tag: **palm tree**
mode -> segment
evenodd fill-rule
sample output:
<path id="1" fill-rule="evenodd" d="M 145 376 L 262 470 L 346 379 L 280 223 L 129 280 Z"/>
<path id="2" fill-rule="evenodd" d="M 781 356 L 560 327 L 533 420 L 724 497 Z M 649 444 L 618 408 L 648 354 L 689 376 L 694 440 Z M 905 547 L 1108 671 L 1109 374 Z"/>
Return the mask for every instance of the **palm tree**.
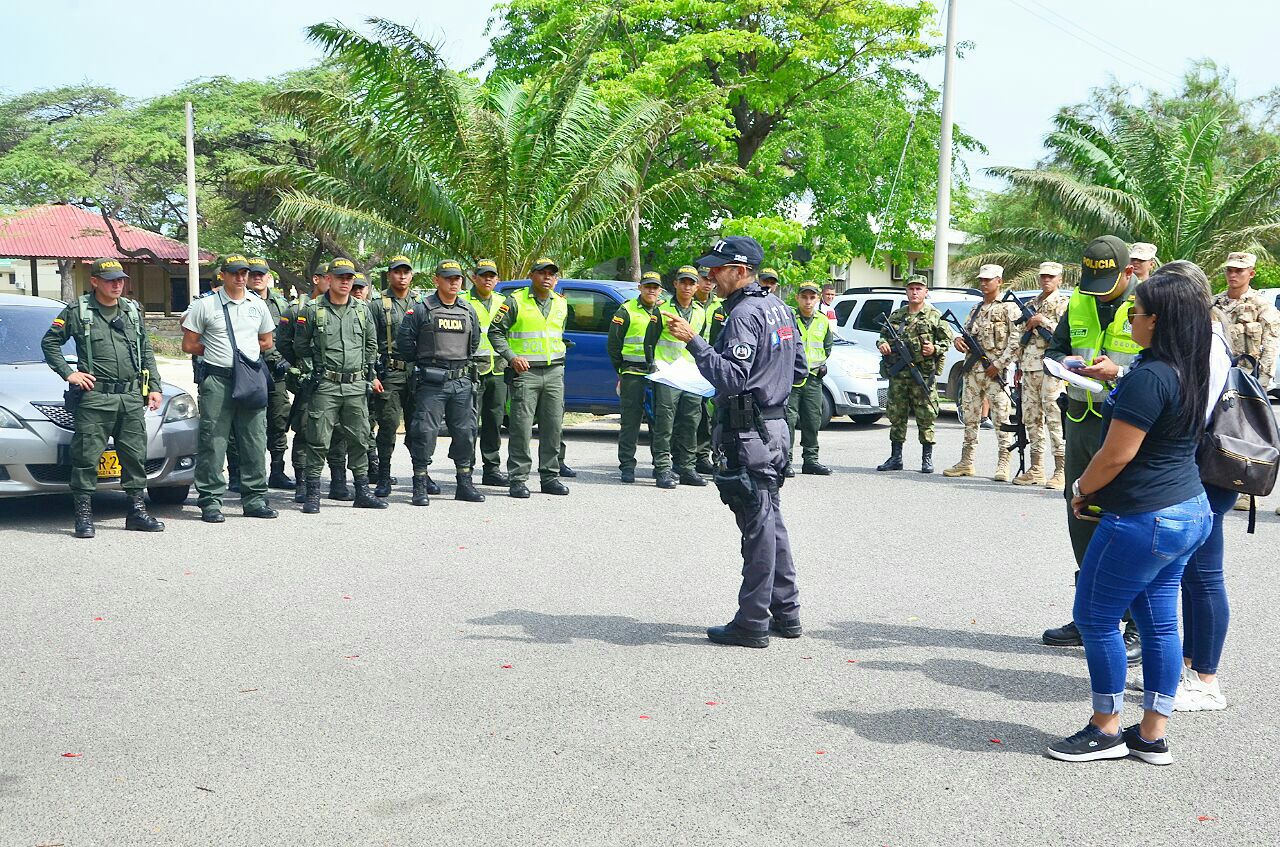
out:
<path id="1" fill-rule="evenodd" d="M 1050 154 L 1047 165 L 1032 170 L 998 166 L 987 171 L 1008 181 L 1016 192 L 1031 199 L 1034 219 L 1018 226 L 1003 226 L 982 235 L 963 268 L 993 261 L 1006 266 L 1006 279 L 1029 282 L 1041 260 L 1058 259 L 1078 276 L 1080 255 L 1088 240 L 1109 233 L 1130 242 L 1143 241 L 1157 244 L 1161 260 L 1186 259 L 1214 273 L 1232 250 L 1247 250 L 1267 257 L 1280 239 L 1280 155 L 1269 156 L 1248 167 L 1225 160 L 1223 122 L 1219 114 L 1208 109 L 1178 122 L 1160 124 L 1142 110 L 1132 110 L 1096 124 L 1062 112 L 1055 119 L 1056 129 L 1045 140 Z"/>
<path id="2" fill-rule="evenodd" d="M 408 28 L 383 19 L 370 19 L 372 38 L 337 24 L 312 25 L 308 33 L 344 74 L 345 90 L 304 89 L 281 92 L 271 104 L 296 120 L 322 151 L 312 167 L 283 166 L 257 169 L 251 176 L 280 189 L 279 218 L 385 254 L 404 252 L 423 258 L 494 259 L 503 278 L 523 276 L 538 256 L 551 255 L 568 267 L 585 267 L 621 251 L 629 222 L 659 205 L 679 199 L 716 179 L 734 179 L 738 169 L 708 163 L 646 185 L 641 173 L 655 140 L 679 127 L 683 114 L 660 101 L 645 98 L 611 109 L 584 83 L 588 58 L 601 26 L 598 20 L 587 22 L 561 57 L 528 81 L 484 85 L 447 69 L 437 49 Z"/>

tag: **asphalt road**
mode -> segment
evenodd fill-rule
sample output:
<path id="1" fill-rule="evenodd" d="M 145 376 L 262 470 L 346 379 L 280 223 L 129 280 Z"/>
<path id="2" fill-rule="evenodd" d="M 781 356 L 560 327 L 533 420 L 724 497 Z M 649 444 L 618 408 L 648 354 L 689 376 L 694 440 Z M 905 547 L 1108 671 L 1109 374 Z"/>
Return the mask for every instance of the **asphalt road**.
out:
<path id="1" fill-rule="evenodd" d="M 782 494 L 799 570 L 806 637 L 754 651 L 710 645 L 702 629 L 731 618 L 739 576 L 732 520 L 712 487 L 660 492 L 647 477 L 629 488 L 616 483 L 611 432 L 570 430 L 569 461 L 582 471 L 569 497 L 513 501 L 494 488 L 482 506 L 437 499 L 426 509 L 411 509 L 403 482 L 386 512 L 329 503 L 313 518 L 289 502 L 276 522 L 241 519 L 233 499 L 224 526 L 202 525 L 194 507 L 158 510 L 169 529 L 156 537 L 123 532 L 124 497 L 99 496 L 99 538 L 74 541 L 67 498 L 0 502 L 0 587 L 9 607 L 0 625 L 0 845 L 95 845 L 856 845 L 1275 844 L 1280 837 L 1274 696 L 1280 685 L 1274 650 L 1280 591 L 1275 569 L 1280 523 L 1269 502 L 1252 537 L 1238 512 L 1227 517 L 1228 571 L 1233 617 L 1222 677 L 1228 711 L 1176 716 L 1170 727 L 1176 765 L 1160 769 L 1134 760 L 1073 766 L 1043 758 L 1045 743 L 1080 728 L 1089 713 L 1083 651 L 1040 646 L 1039 631 L 1069 618 L 1072 567 L 1060 494 L 974 480 L 872 472 L 887 450 L 887 427 L 840 424 L 824 432 L 824 456 L 838 475 L 790 481 Z M 959 428 L 951 418 L 940 424 L 939 468 L 959 454 Z M 994 467 L 993 434 L 984 431 L 979 470 Z M 403 451 L 394 470 L 408 479 Z"/>

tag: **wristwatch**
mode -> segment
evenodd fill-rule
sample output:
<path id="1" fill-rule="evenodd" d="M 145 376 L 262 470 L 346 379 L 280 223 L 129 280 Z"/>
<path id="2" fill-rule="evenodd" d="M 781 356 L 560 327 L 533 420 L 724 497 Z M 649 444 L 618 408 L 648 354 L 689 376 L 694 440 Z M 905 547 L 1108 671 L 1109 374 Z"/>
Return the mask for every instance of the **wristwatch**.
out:
<path id="1" fill-rule="evenodd" d="M 1080 488 L 1080 480 L 1076 479 L 1072 485 L 1072 492 L 1075 497 L 1085 497 Z"/>

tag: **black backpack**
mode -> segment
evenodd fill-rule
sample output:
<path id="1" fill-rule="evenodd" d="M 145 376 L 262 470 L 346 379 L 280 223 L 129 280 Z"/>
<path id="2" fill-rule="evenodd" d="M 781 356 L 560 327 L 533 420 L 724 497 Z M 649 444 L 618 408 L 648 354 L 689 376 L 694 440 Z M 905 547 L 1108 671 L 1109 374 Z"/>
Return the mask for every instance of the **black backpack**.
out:
<path id="1" fill-rule="evenodd" d="M 1197 452 L 1197 460 L 1202 481 L 1250 497 L 1249 534 L 1254 532 L 1256 521 L 1256 504 L 1253 497 L 1269 495 L 1277 481 L 1277 472 L 1280 468 L 1280 435 L 1267 393 L 1254 375 L 1236 365 L 1229 369 L 1226 383 L 1219 397 Z"/>

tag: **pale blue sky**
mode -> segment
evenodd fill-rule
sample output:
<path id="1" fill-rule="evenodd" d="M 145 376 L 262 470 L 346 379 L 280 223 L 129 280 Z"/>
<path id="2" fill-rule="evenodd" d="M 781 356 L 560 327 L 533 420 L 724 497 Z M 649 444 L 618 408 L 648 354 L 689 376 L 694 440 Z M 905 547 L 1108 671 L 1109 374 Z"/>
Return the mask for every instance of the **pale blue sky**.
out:
<path id="1" fill-rule="evenodd" d="M 1206 55 L 1233 69 L 1242 95 L 1254 97 L 1280 81 L 1274 70 L 1275 39 L 1280 33 L 1280 13 L 1270 3 L 1224 0 L 957 0 L 960 37 L 975 44 L 958 66 L 955 119 L 988 146 L 991 155 L 969 160 L 975 171 L 989 164 L 1031 165 L 1038 158 L 1051 115 L 1062 104 L 1084 100 L 1091 86 L 1105 83 L 1108 78 L 1170 90 L 1190 59 Z M 190 78 L 222 74 L 243 78 L 270 76 L 314 62 L 319 54 L 304 40 L 304 26 L 333 18 L 353 25 L 372 15 L 417 24 L 419 31 L 445 44 L 446 53 L 457 67 L 469 65 L 485 52 L 483 30 L 493 5 L 487 0 L 227 0 L 216 3 L 177 3 L 165 0 L 0 0 L 0 15 L 5 21 L 5 58 L 0 67 L 0 90 L 9 93 L 88 80 L 108 84 L 134 97 L 146 97 L 167 91 Z M 926 74 L 940 85 L 941 61 L 926 67 Z"/>

